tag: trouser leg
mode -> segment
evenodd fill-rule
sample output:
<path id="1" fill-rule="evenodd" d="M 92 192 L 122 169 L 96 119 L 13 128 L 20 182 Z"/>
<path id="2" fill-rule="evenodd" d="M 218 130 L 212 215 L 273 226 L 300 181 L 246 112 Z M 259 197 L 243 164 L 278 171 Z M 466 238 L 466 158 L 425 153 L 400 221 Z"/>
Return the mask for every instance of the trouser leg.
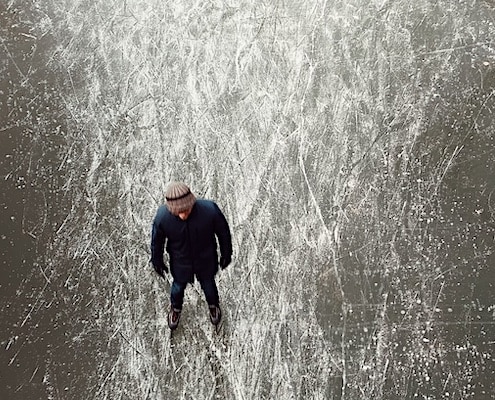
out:
<path id="1" fill-rule="evenodd" d="M 217 287 L 213 276 L 210 278 L 199 281 L 202 289 L 204 293 L 208 305 L 214 305 L 218 307 L 219 305 L 219 296 Z"/>
<path id="2" fill-rule="evenodd" d="M 186 288 L 187 284 L 188 283 L 181 283 L 174 280 L 171 287 L 170 298 L 172 307 L 177 310 L 182 310 L 183 301 L 184 297 L 184 292 Z"/>

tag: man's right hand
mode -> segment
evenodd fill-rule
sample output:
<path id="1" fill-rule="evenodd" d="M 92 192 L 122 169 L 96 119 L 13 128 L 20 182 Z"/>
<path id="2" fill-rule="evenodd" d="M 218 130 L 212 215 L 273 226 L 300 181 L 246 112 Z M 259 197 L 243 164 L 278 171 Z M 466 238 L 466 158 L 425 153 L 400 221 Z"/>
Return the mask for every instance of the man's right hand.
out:
<path id="1" fill-rule="evenodd" d="M 222 256 L 221 255 L 219 264 L 221 269 L 224 270 L 231 262 L 231 256 L 225 257 Z"/>
<path id="2" fill-rule="evenodd" d="M 153 263 L 153 266 L 157 274 L 163 278 L 165 278 L 164 273 L 164 272 L 168 273 L 169 271 L 165 264 L 164 263 L 160 265 L 154 265 Z"/>

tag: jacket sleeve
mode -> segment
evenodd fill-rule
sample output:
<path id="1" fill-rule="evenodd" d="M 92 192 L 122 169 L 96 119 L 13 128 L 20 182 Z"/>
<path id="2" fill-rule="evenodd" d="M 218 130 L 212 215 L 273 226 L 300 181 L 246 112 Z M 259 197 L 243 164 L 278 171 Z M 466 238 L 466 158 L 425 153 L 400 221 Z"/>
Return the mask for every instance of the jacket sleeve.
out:
<path id="1" fill-rule="evenodd" d="M 160 225 L 159 212 L 154 220 L 152 225 L 151 242 L 151 261 L 154 266 L 159 266 L 163 268 L 165 267 L 163 259 L 164 249 L 166 237 Z"/>
<path id="2" fill-rule="evenodd" d="M 214 204 L 216 210 L 214 224 L 215 233 L 218 239 L 219 244 L 220 248 L 220 253 L 222 257 L 231 258 L 232 254 L 232 244 L 231 235 L 228 223 L 224 215 L 218 206 Z"/>

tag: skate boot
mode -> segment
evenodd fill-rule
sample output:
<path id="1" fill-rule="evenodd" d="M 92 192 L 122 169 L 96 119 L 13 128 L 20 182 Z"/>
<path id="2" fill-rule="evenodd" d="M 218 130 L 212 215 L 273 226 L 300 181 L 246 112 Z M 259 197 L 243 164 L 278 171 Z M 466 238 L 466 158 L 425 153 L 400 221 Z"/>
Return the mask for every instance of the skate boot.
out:
<path id="1" fill-rule="evenodd" d="M 179 323 L 180 318 L 181 310 L 175 308 L 171 306 L 170 305 L 170 310 L 168 314 L 168 325 L 171 330 L 175 330 L 177 327 Z"/>
<path id="2" fill-rule="evenodd" d="M 211 323 L 216 326 L 217 325 L 220 323 L 221 317 L 221 311 L 219 307 L 214 305 L 209 305 L 209 314 Z"/>

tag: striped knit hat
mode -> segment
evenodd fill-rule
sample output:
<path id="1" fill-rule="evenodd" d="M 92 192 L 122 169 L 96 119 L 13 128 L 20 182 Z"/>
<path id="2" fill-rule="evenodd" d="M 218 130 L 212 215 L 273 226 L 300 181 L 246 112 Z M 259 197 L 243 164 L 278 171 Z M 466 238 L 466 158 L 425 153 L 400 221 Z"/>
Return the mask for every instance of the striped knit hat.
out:
<path id="1" fill-rule="evenodd" d="M 187 185 L 181 182 L 171 182 L 168 186 L 165 193 L 166 203 L 168 209 L 172 214 L 176 215 L 181 212 L 185 211 L 192 208 L 196 200 L 195 196 Z"/>

